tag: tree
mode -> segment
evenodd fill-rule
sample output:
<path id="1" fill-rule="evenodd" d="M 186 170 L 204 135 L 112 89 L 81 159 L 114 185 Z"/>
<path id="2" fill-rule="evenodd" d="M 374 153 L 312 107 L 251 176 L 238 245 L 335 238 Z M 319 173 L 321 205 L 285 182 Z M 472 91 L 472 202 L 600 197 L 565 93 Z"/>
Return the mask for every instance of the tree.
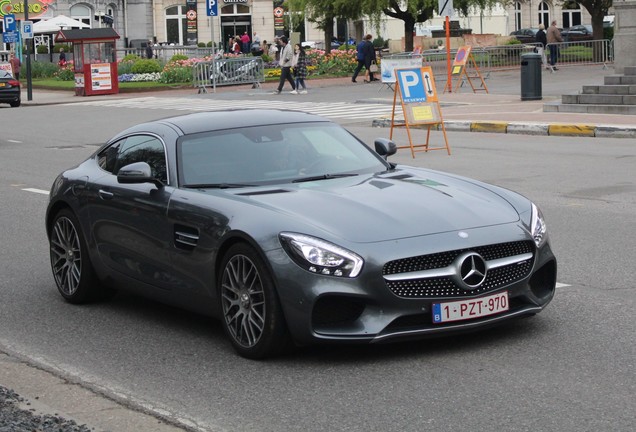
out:
<path id="1" fill-rule="evenodd" d="M 336 18 L 352 19 L 356 19 L 360 17 L 361 11 L 359 4 L 355 1 L 345 0 L 287 0 L 285 4 L 289 10 L 295 10 L 304 11 L 306 19 L 314 24 L 325 33 L 325 50 L 330 53 L 333 34 L 333 29 Z"/>
<path id="2" fill-rule="evenodd" d="M 376 20 L 381 18 L 383 14 L 404 21 L 405 51 L 413 51 L 413 36 L 416 24 L 427 21 L 433 17 L 439 6 L 438 0 L 410 0 L 406 1 L 392 0 L 362 0 L 361 3 L 362 12 Z M 486 9 L 499 2 L 496 0 L 453 0 L 453 8 L 466 16 L 470 7 L 476 7 L 482 10 Z"/>
<path id="3" fill-rule="evenodd" d="M 593 33 L 593 40 L 601 40 L 604 38 L 603 23 L 603 19 L 607 14 L 609 9 L 613 4 L 613 0 L 579 0 L 578 3 L 586 9 L 590 13 L 591 17 Z M 563 4 L 569 3 L 567 1 Z"/>

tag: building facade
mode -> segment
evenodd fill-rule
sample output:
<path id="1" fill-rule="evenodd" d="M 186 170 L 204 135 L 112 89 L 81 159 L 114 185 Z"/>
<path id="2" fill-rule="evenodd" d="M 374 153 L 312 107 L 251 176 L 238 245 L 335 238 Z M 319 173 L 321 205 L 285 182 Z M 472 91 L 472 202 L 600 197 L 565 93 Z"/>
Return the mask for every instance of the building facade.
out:
<path id="1" fill-rule="evenodd" d="M 28 0 L 30 20 L 35 21 L 65 15 L 94 27 L 112 26 L 122 38 L 118 42 L 118 48 L 137 46 L 150 40 L 157 44 L 178 45 L 196 45 L 213 41 L 226 50 L 229 38 L 246 33 L 252 38 L 255 31 L 262 40 L 272 41 L 276 35 L 287 34 L 291 25 L 300 33 L 303 40 L 323 41 L 324 34 L 307 22 L 297 25 L 291 23 L 290 14 L 282 10 L 283 0 L 217 0 L 217 16 L 211 17 L 207 15 L 208 0 Z M 589 24 L 591 20 L 588 12 L 574 1 L 563 4 L 554 0 L 518 0 L 505 7 L 497 7 L 487 11 L 475 11 L 467 17 L 456 17 L 462 28 L 471 28 L 474 33 L 508 34 L 516 29 L 548 25 L 555 18 L 561 28 L 579 24 Z M 334 29 L 334 34 L 341 40 L 352 38 L 360 40 L 364 34 L 369 33 L 387 40 L 394 40 L 403 38 L 403 21 L 386 18 L 378 26 L 365 19 L 343 25 L 339 22 Z M 0 5 L 0 15 L 13 12 L 18 20 L 24 18 L 24 0 L 1 0 Z M 435 27 L 443 24 L 444 17 L 436 17 L 422 25 Z M 8 44 L 1 44 L 0 51 L 9 49 Z"/>

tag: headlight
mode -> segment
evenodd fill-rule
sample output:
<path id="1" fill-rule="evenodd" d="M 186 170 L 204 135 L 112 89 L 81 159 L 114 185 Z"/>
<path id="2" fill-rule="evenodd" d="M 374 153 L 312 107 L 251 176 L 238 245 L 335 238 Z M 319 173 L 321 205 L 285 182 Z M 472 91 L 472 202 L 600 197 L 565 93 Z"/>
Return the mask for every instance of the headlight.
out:
<path id="1" fill-rule="evenodd" d="M 320 239 L 305 235 L 293 233 L 285 232 L 279 235 L 280 240 L 283 247 L 290 257 L 300 266 L 306 270 L 314 273 L 331 276 L 353 278 L 359 275 L 363 265 L 363 259 L 354 253 L 338 246 Z"/>
<path id="2" fill-rule="evenodd" d="M 537 247 L 541 247 L 547 239 L 547 229 L 545 221 L 541 212 L 539 208 L 534 204 L 532 204 L 531 232 L 531 233 Z"/>

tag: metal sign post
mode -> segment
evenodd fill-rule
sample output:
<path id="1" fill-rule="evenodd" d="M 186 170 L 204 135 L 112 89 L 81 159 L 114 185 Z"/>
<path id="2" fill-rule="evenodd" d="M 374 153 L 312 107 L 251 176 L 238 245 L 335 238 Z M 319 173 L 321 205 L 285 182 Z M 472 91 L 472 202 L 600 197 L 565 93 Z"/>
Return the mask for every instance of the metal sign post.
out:
<path id="1" fill-rule="evenodd" d="M 32 82 L 31 61 L 29 49 L 29 45 L 27 42 L 26 47 L 26 59 L 27 81 L 27 100 L 30 101 L 33 99 L 32 94 Z M 24 0 L 24 20 L 25 22 L 29 20 L 28 11 L 28 0 Z"/>
<path id="2" fill-rule="evenodd" d="M 453 16 L 453 0 L 438 0 L 439 12 L 439 16 L 445 16 L 446 33 L 445 31 L 446 39 L 447 67 L 447 83 L 451 81 L 451 61 L 450 56 L 451 52 L 450 45 L 450 17 Z M 451 92 L 452 88 L 448 90 Z"/>
<path id="3" fill-rule="evenodd" d="M 216 72 L 215 74 L 216 62 L 215 36 L 214 27 L 214 17 L 218 15 L 218 4 L 217 0 L 207 0 L 206 5 L 206 10 L 207 14 L 210 18 L 211 35 L 212 49 L 212 77 L 213 91 L 216 92 Z"/>

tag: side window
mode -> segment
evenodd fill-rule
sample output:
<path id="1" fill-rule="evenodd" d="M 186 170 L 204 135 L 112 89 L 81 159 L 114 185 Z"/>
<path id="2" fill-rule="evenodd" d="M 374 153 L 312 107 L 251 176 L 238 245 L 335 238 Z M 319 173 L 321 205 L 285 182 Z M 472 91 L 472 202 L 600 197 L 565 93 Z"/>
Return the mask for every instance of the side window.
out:
<path id="1" fill-rule="evenodd" d="M 115 143 L 102 151 L 98 156 L 98 163 L 101 168 L 115 175 L 118 173 L 119 169 L 127 165 L 137 162 L 147 162 L 151 168 L 153 177 L 167 184 L 167 176 L 166 159 L 164 147 L 161 141 L 155 137 L 146 135 L 135 135 L 124 139 Z"/>

